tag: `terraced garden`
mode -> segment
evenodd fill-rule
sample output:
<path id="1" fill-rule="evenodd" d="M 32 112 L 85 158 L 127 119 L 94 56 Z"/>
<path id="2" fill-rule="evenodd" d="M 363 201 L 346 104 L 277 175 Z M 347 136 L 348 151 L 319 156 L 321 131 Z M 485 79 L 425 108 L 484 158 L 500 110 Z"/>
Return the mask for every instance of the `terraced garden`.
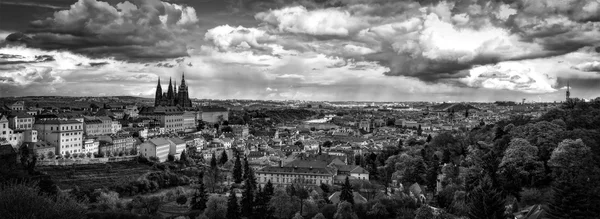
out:
<path id="1" fill-rule="evenodd" d="M 106 187 L 110 187 L 116 185 L 120 185 L 137 179 L 144 174 L 153 170 L 151 166 L 133 161 L 127 161 L 125 162 L 118 162 L 103 164 L 94 164 L 65 166 L 45 166 L 39 167 L 36 169 L 45 172 L 49 174 L 58 186 L 62 189 L 71 189 L 78 185 L 80 189 L 92 189 Z"/>

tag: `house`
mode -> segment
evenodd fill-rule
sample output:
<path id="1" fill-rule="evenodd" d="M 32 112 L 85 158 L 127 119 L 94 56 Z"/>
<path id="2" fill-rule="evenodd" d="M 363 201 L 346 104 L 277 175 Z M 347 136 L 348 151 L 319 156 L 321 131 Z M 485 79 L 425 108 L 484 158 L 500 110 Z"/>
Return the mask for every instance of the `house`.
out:
<path id="1" fill-rule="evenodd" d="M 408 188 L 409 194 L 412 198 L 423 203 L 426 201 L 424 190 L 418 183 L 414 183 Z"/>
<path id="2" fill-rule="evenodd" d="M 287 154 L 290 153 L 290 154 L 296 152 L 300 152 L 301 150 L 299 146 L 295 145 L 290 145 L 292 146 L 287 146 L 282 148 L 281 151 Z"/>
<path id="3" fill-rule="evenodd" d="M 339 165 L 335 164 L 331 166 L 335 167 L 338 171 L 338 175 L 350 176 L 355 179 L 362 180 L 369 180 L 369 172 L 363 168 L 357 165 Z"/>
<path id="4" fill-rule="evenodd" d="M 167 160 L 168 159 L 169 151 L 170 153 L 171 144 L 167 139 L 161 138 L 153 138 L 155 139 L 150 139 L 144 143 L 140 144 L 140 149 L 139 153 L 145 157 L 157 157 L 159 161 L 159 162 L 163 162 Z"/>

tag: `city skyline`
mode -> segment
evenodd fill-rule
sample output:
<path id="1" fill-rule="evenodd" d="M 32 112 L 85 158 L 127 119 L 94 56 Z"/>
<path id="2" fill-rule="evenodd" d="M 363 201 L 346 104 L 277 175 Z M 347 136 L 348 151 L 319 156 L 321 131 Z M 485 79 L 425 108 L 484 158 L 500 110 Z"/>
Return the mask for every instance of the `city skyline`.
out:
<path id="1" fill-rule="evenodd" d="M 185 71 L 190 98 L 209 99 L 308 100 L 325 101 L 430 101 L 434 102 L 455 101 L 491 102 L 528 100 L 539 102 L 564 101 L 566 84 L 570 84 L 572 97 L 590 99 L 600 96 L 600 4 L 596 1 L 396 1 L 378 0 L 276 1 L 207 0 L 135 1 L 60 0 L 44 1 L 0 1 L 0 97 L 17 96 L 137 96 L 151 98 L 155 95 L 156 80 L 172 77 L 176 82 Z"/>

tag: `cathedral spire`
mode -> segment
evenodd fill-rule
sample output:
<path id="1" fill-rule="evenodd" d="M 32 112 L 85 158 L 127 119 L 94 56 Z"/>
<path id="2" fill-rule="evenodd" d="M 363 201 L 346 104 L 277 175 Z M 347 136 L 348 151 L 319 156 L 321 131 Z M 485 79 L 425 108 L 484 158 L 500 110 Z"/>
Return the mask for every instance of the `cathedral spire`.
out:
<path id="1" fill-rule="evenodd" d="M 185 86 L 185 76 L 183 71 L 182 74 L 182 78 L 181 85 L 184 86 Z"/>
<path id="2" fill-rule="evenodd" d="M 160 82 L 160 77 L 159 77 L 156 89 L 155 96 L 155 106 L 159 106 L 160 104 L 160 102 L 162 98 L 162 90 Z"/>
<path id="3" fill-rule="evenodd" d="M 173 100 L 173 90 L 172 81 L 170 77 L 169 84 L 167 92 L 167 99 L 171 100 L 172 98 Z"/>

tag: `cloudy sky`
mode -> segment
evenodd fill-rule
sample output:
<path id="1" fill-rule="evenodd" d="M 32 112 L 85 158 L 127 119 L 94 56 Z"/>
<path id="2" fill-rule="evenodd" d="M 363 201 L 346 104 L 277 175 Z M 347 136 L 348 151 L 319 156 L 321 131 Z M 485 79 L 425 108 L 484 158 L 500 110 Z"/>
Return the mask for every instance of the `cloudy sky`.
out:
<path id="1" fill-rule="evenodd" d="M 152 97 L 159 77 L 165 87 L 170 76 L 178 83 L 184 71 L 191 98 L 236 99 L 365 100 L 374 101 L 488 101 L 505 100 L 562 101 L 567 81 L 572 87 L 572 96 L 584 98 L 600 97 L 600 0 L 513 0 L 493 1 L 471 0 L 134 0 L 1 0 L 0 5 L 0 96 L 51 95 L 85 96 L 124 95 Z"/>

